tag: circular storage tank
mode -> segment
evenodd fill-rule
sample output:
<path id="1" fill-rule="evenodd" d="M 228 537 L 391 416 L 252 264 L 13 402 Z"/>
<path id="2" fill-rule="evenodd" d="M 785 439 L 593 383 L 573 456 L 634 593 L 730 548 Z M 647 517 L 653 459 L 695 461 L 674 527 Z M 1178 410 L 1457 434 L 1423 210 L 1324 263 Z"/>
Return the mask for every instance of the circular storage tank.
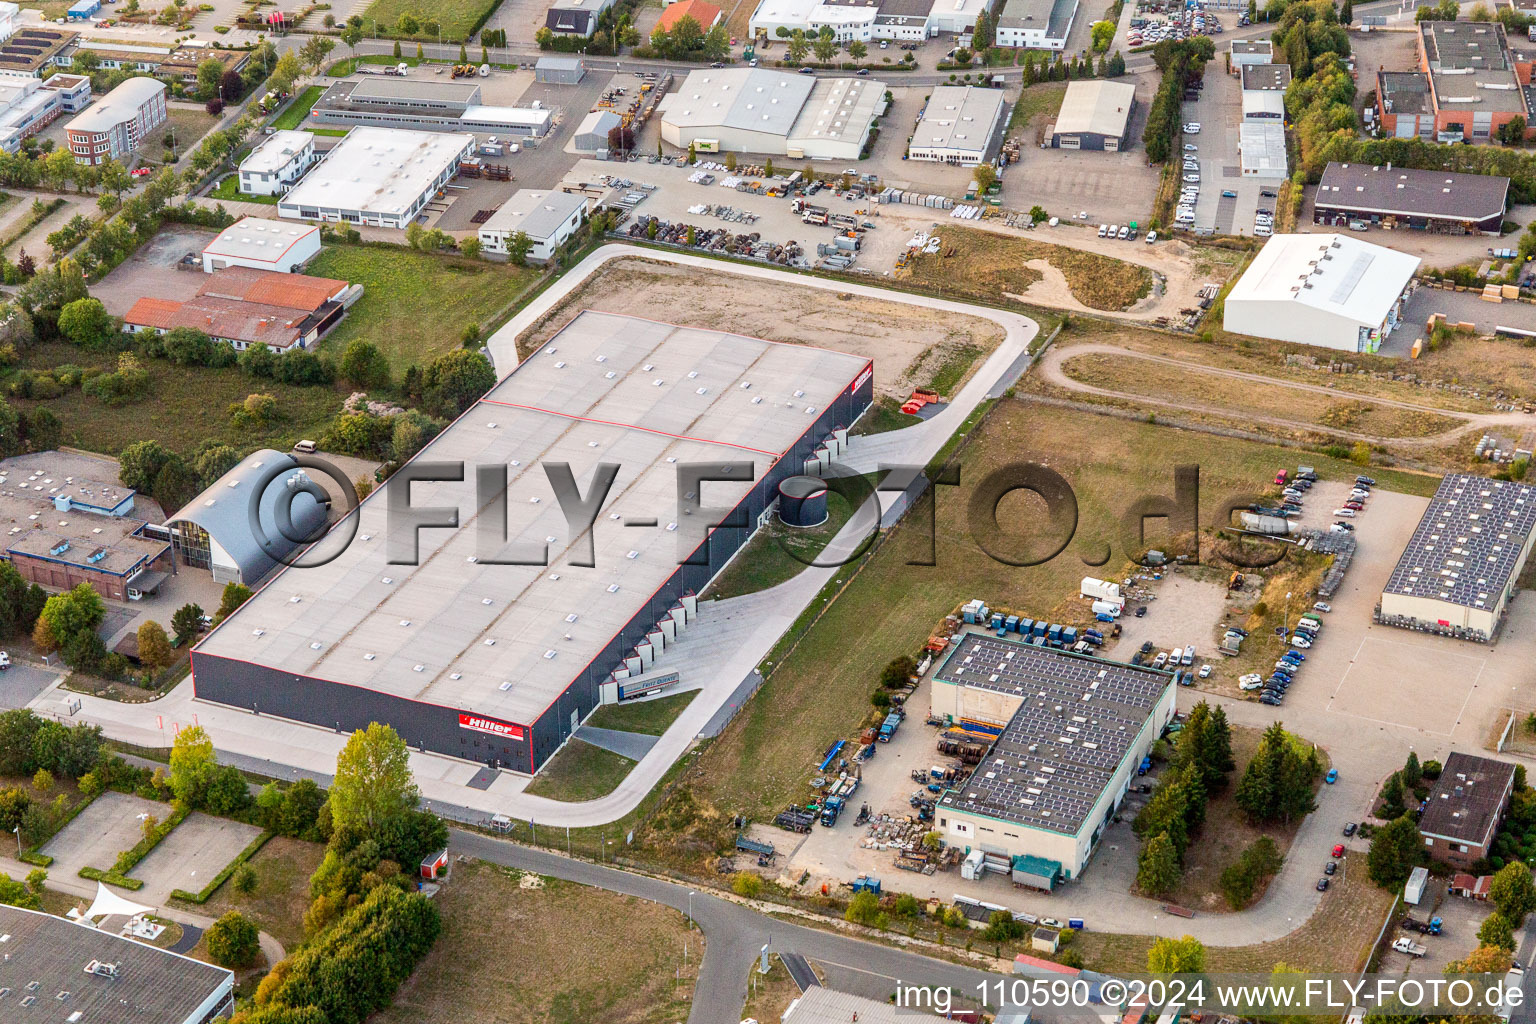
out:
<path id="1" fill-rule="evenodd" d="M 799 528 L 816 527 L 828 520 L 827 489 L 825 482 L 818 477 L 806 475 L 797 475 L 782 481 L 778 488 L 780 497 L 779 513 L 781 521 L 787 526 Z"/>

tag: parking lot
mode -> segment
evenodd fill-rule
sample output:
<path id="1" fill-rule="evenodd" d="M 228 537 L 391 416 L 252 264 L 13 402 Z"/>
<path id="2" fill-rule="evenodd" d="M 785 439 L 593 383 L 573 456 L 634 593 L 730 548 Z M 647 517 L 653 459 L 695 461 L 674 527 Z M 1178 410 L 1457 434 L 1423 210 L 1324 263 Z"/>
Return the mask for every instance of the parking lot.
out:
<path id="1" fill-rule="evenodd" d="M 193 297 L 205 282 L 200 260 L 194 270 L 178 270 L 178 263 L 186 253 L 199 253 L 218 233 L 212 230 L 182 225 L 165 227 L 142 247 L 93 287 L 92 295 L 100 300 L 113 316 L 124 316 L 138 299 L 148 296 L 184 301 Z"/>
<path id="2" fill-rule="evenodd" d="M 163 905 L 172 890 L 179 888 L 191 892 L 199 891 L 261 833 L 256 826 L 193 812 L 132 870 L 131 876 L 145 882 L 137 897 L 141 901 L 155 905 Z"/>
<path id="3" fill-rule="evenodd" d="M 1218 60 L 1207 67 L 1199 101 L 1183 103 L 1183 116 L 1186 123 L 1197 122 L 1203 127 L 1198 135 L 1185 134 L 1183 144 L 1197 146 L 1195 155 L 1200 165 L 1200 193 L 1195 208 L 1195 230 L 1222 235 L 1253 236 L 1255 212 L 1261 208 L 1274 211 L 1274 199 L 1260 196 L 1261 190 L 1276 191 L 1281 180 L 1263 181 L 1241 175 L 1241 160 L 1238 145 L 1238 127 L 1242 119 L 1242 94 L 1240 78 L 1224 72 Z M 1235 197 L 1223 197 L 1223 191 L 1235 192 Z"/>
<path id="4" fill-rule="evenodd" d="M 1385 973 L 1401 972 L 1416 977 L 1437 977 L 1443 975 L 1446 965 L 1465 957 L 1478 947 L 1477 931 L 1493 908 L 1489 903 L 1447 894 L 1445 879 L 1431 877 L 1422 902 L 1416 907 L 1405 904 L 1400 907 L 1399 918 L 1410 914 L 1416 920 L 1425 921 L 1438 916 L 1443 922 L 1441 935 L 1425 935 L 1395 927 L 1389 930 L 1390 939 L 1405 937 L 1426 948 L 1425 956 L 1417 958 L 1390 949 L 1390 940 L 1385 945 L 1380 969 Z"/>
<path id="5" fill-rule="evenodd" d="M 0 708 L 13 710 L 23 708 L 45 691 L 59 676 L 59 672 L 53 669 L 17 663 L 13 663 L 9 669 L 0 674 Z"/>

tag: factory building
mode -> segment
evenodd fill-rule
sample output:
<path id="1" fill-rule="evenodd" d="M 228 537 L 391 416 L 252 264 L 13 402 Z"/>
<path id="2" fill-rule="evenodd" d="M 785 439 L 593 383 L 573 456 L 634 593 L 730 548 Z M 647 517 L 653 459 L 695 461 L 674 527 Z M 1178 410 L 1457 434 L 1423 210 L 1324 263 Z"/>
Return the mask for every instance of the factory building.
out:
<path id="1" fill-rule="evenodd" d="M 946 843 L 976 857 L 987 869 L 1004 873 L 1039 889 L 1079 878 L 1137 775 L 1137 768 L 1174 717 L 1175 689 L 1171 673 L 1028 644 L 971 629 L 959 635 L 932 673 L 932 713 L 953 727 L 989 741 L 990 748 L 968 778 L 946 791 L 936 803 L 935 822 Z"/>
<path id="2" fill-rule="evenodd" d="M 1380 600 L 1378 621 L 1485 642 L 1498 631 L 1536 539 L 1536 486 L 1463 474 L 1452 474 L 1444 477 L 1388 580 Z"/>
<path id="3" fill-rule="evenodd" d="M 1416 34 L 1418 68 L 1413 71 L 1379 71 L 1377 91 L 1381 129 L 1390 136 L 1404 138 L 1420 137 L 1444 143 L 1487 143 L 1495 139 L 1499 129 L 1518 116 L 1526 124 L 1529 137 L 1531 63 L 1512 54 L 1503 25 L 1498 22 L 1419 22 Z"/>
<path id="4" fill-rule="evenodd" d="M 0 998 L 12 1005 L 3 1015 L 8 1022 L 111 1024 L 204 1024 L 234 1014 L 234 976 L 228 970 L 102 929 L 41 912 L 0 904 L 0 930 L 6 951 L 0 963 Z M 119 914 L 146 912 L 150 909 L 117 898 Z M 90 909 L 95 910 L 105 902 L 100 894 Z"/>
<path id="5" fill-rule="evenodd" d="M 377 127 L 355 127 L 293 188 L 280 199 L 277 208 L 280 217 L 405 229 L 442 187 L 457 175 L 460 162 L 474 156 L 477 141 L 472 134 L 412 131 Z"/>
<path id="6" fill-rule="evenodd" d="M 1229 293 L 1224 304 L 1224 329 L 1235 333 L 1350 352 L 1376 352 L 1383 340 L 1400 324 L 1404 304 L 1413 287 L 1413 277 L 1420 263 L 1418 258 L 1346 235 L 1330 234 L 1278 234 L 1271 237 Z"/>
<path id="7" fill-rule="evenodd" d="M 995 31 L 996 46 L 1063 51 L 1077 13 L 1078 0 L 1006 0 L 997 20 Z"/>
<path id="8" fill-rule="evenodd" d="M 224 267 L 237 266 L 278 273 L 293 273 L 320 252 L 320 228 L 254 217 L 244 217 L 219 233 L 202 251 L 203 271 L 209 274 Z"/>
<path id="9" fill-rule="evenodd" d="M 312 108 L 308 125 L 367 126 L 421 131 L 466 132 L 503 136 L 541 138 L 553 127 L 554 110 L 540 106 L 519 107 L 483 105 L 480 85 L 474 81 L 442 82 L 383 76 L 367 76 L 335 83 L 324 92 Z"/>
<path id="10" fill-rule="evenodd" d="M 1056 122 L 1049 132 L 1052 148 L 1104 151 L 1120 151 L 1127 147 L 1129 124 L 1135 104 L 1135 88 L 1133 84 L 1102 80 L 1071 82 L 1067 88 Z"/>
<path id="11" fill-rule="evenodd" d="M 193 679 L 198 698 L 343 730 L 389 722 L 412 747 L 524 773 L 537 772 L 596 707 L 605 685 L 623 700 L 626 680 L 643 674 L 696 615 L 696 597 L 770 514 L 781 481 L 831 457 L 872 398 L 873 366 L 865 357 L 586 310 L 524 362 L 361 503 L 350 543 L 323 566 L 285 569 L 193 650 Z M 549 475 L 558 465 L 590 499 L 597 474 L 614 474 L 591 530 L 573 537 Z M 475 513 L 477 480 L 447 481 L 431 466 L 445 462 L 504 469 L 507 478 L 487 480 L 501 511 Z M 416 509 L 459 507 L 463 528 L 402 529 L 389 506 L 403 499 Z M 712 480 L 703 490 L 689 473 Z"/>
<path id="12" fill-rule="evenodd" d="M 1457 234 L 1499 235 L 1508 205 L 1509 179 L 1505 177 L 1375 165 L 1329 162 L 1314 193 L 1314 224 L 1342 227 L 1352 223 Z"/>
<path id="13" fill-rule="evenodd" d="M 970 86 L 934 86 L 931 90 L 908 145 L 908 158 L 972 167 L 995 156 L 1008 107 L 1000 90 Z"/>
<path id="14" fill-rule="evenodd" d="M 678 90 L 661 100 L 661 137 L 669 145 L 702 153 L 735 152 L 802 159 L 847 161 L 859 159 L 874 121 L 885 109 L 886 82 L 856 77 L 809 77 L 779 70 L 740 68 L 691 71 Z"/>

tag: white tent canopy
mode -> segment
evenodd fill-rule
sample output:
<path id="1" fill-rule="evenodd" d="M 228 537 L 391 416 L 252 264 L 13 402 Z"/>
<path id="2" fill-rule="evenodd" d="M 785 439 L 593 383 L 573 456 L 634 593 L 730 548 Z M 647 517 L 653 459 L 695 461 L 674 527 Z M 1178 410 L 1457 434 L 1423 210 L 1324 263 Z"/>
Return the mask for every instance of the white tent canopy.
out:
<path id="1" fill-rule="evenodd" d="M 98 918 L 121 915 L 127 917 L 132 917 L 139 914 L 151 912 L 153 908 L 135 903 L 110 890 L 102 883 L 98 881 L 98 892 L 92 904 L 81 916 L 84 921 L 94 922 Z"/>

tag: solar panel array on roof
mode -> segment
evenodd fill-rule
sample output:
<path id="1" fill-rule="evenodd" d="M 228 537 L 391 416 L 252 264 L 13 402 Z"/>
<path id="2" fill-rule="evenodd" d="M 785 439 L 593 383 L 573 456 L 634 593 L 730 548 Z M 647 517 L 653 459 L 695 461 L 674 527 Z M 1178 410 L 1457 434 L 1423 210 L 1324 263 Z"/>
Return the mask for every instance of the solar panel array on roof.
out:
<path id="1" fill-rule="evenodd" d="M 1455 605 L 1479 609 L 1493 608 L 1499 602 L 1501 594 L 1511 583 L 1518 559 L 1536 522 L 1536 487 L 1464 474 L 1446 475 L 1404 550 L 1383 592 L 1441 600 Z"/>
<path id="2" fill-rule="evenodd" d="M 980 633 L 967 633 L 934 676 L 941 681 L 1019 695 L 1023 701 L 989 752 L 967 780 L 940 800 L 940 805 L 1069 835 L 1079 832 L 1136 737 L 1173 680 L 1168 672 L 1033 646 Z"/>

